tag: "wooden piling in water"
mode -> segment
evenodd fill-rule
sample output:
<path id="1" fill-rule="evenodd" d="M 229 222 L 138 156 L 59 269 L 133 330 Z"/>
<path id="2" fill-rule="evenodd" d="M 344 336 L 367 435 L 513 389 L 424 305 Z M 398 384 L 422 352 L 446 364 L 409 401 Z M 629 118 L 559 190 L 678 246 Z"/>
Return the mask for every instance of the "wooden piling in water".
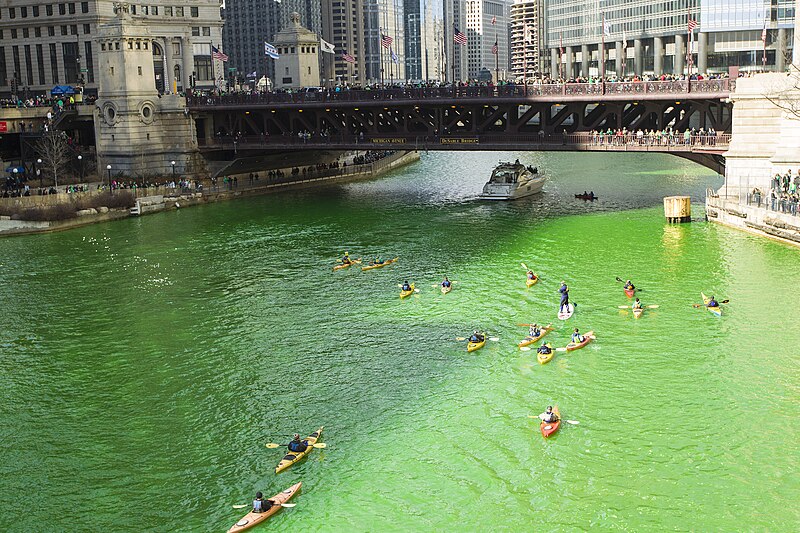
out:
<path id="1" fill-rule="evenodd" d="M 688 196 L 672 196 L 663 198 L 665 217 L 669 223 L 683 223 L 691 221 L 691 198 Z"/>

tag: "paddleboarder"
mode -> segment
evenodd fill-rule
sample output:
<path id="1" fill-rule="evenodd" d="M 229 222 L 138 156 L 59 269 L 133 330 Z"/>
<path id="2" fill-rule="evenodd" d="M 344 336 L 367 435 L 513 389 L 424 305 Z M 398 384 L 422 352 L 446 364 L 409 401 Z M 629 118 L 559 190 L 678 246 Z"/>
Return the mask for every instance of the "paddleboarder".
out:
<path id="1" fill-rule="evenodd" d="M 561 294 L 561 299 L 559 312 L 568 312 L 569 300 L 569 289 L 565 281 L 562 281 L 559 291 Z"/>

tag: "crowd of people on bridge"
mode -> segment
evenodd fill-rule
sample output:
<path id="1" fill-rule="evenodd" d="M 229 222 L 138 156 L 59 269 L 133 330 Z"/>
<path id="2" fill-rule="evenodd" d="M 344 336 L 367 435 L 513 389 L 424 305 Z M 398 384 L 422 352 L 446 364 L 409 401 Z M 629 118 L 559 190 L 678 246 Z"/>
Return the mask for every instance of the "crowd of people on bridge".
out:
<path id="1" fill-rule="evenodd" d="M 670 127 L 662 130 L 647 129 L 629 130 L 625 128 L 620 129 L 594 130 L 591 134 L 591 144 L 596 145 L 631 145 L 654 146 L 673 146 L 682 145 L 691 146 L 695 145 L 706 146 L 715 146 L 718 138 L 716 130 L 710 127 L 708 129 L 700 128 L 685 129 L 682 133 L 676 129 Z"/>
<path id="2" fill-rule="evenodd" d="M 778 173 L 772 178 L 769 191 L 765 196 L 759 188 L 754 188 L 752 192 L 748 195 L 748 203 L 760 206 L 763 204 L 765 208 L 773 211 L 777 211 L 793 215 L 797 215 L 800 201 L 800 168 L 793 174 L 790 168 L 786 173 L 782 174 Z"/>

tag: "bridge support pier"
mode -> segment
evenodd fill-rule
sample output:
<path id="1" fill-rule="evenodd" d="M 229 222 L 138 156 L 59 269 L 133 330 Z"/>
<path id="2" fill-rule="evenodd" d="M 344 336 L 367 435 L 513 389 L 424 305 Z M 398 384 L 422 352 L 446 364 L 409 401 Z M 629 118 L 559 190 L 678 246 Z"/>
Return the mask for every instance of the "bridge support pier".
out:
<path id="1" fill-rule="evenodd" d="M 654 54 L 654 75 L 659 76 L 663 74 L 664 52 L 664 42 L 662 37 L 654 37 L 654 42 L 653 46 Z"/>
<path id="2" fill-rule="evenodd" d="M 684 38 L 683 34 L 676 34 L 674 40 L 675 45 L 674 58 L 674 65 L 673 74 L 678 75 L 684 74 L 686 60 L 685 56 L 686 52 L 684 44 Z"/>
<path id="3" fill-rule="evenodd" d="M 644 65 L 643 56 L 643 47 L 641 39 L 634 39 L 634 71 L 637 76 L 641 76 L 643 72 Z"/>
<path id="4" fill-rule="evenodd" d="M 589 49 L 588 45 L 581 45 L 581 73 L 582 77 L 587 78 L 589 77 L 590 61 L 590 56 Z"/>

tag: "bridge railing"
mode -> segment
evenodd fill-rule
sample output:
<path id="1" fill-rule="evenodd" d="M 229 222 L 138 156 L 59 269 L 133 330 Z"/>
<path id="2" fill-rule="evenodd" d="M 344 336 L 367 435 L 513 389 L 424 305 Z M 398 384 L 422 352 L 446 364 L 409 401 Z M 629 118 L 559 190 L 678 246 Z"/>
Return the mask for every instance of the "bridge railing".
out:
<path id="1" fill-rule="evenodd" d="M 413 87 L 352 89 L 339 91 L 329 90 L 314 92 L 269 92 L 237 93 L 221 95 L 195 95 L 187 96 L 188 105 L 195 108 L 212 107 L 223 105 L 248 105 L 257 104 L 353 102 L 420 100 L 444 98 L 471 99 L 549 97 L 563 96 L 570 97 L 614 95 L 673 95 L 684 98 L 687 94 L 728 94 L 735 89 L 735 79 L 720 79 L 681 81 L 633 81 L 584 83 L 487 86 L 427 87 Z"/>
<path id="2" fill-rule="evenodd" d="M 406 136 L 400 135 L 369 135 L 333 134 L 325 136 L 315 135 L 302 135 L 218 137 L 208 141 L 201 140 L 201 146 L 237 151 L 288 145 L 299 147 L 306 146 L 315 148 L 334 147 L 338 145 L 363 146 L 364 151 L 376 146 L 394 146 L 405 148 L 423 149 L 436 145 L 513 145 L 566 146 L 584 150 L 691 152 L 704 150 L 717 151 L 726 149 L 731 141 L 731 134 L 697 134 L 686 137 L 684 133 L 644 134 L 640 136 L 633 132 L 608 134 L 589 132 L 554 134 L 529 133 L 525 134 L 505 134 L 497 133 Z"/>

